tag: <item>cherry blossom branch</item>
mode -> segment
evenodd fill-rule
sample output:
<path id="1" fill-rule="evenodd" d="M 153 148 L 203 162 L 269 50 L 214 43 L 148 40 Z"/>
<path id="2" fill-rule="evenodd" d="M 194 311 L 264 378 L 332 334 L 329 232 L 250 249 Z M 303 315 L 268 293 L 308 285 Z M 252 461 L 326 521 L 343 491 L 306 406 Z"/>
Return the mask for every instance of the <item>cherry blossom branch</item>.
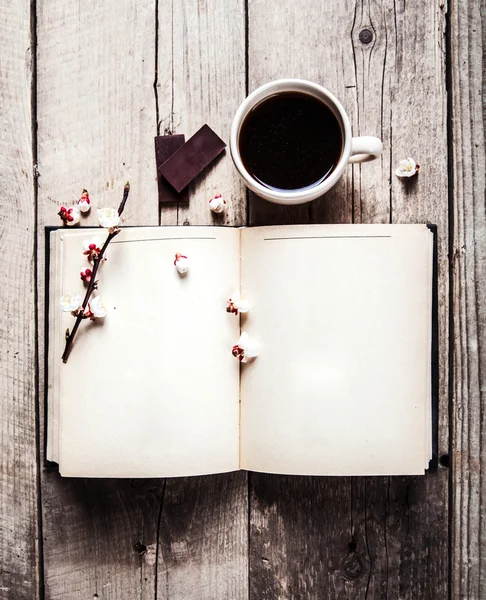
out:
<path id="1" fill-rule="evenodd" d="M 66 339 L 65 348 L 62 357 L 62 361 L 66 363 L 76 334 L 81 322 L 87 318 L 85 311 L 91 296 L 97 285 L 96 277 L 99 266 L 104 258 L 104 254 L 111 240 L 119 233 L 120 229 L 116 226 L 108 235 L 99 253 L 93 260 L 93 267 L 88 286 L 84 299 L 80 308 L 77 313 L 76 320 L 71 332 L 67 328 L 66 333 Z M 128 181 L 124 188 L 124 192 L 122 200 L 118 209 L 118 215 L 121 216 L 124 210 L 130 189 L 130 185 Z"/>

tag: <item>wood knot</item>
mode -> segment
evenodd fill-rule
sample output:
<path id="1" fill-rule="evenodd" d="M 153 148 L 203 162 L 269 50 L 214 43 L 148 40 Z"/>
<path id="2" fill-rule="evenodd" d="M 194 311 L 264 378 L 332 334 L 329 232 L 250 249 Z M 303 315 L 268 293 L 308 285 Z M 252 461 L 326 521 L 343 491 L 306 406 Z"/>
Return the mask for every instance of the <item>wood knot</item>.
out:
<path id="1" fill-rule="evenodd" d="M 145 545 L 139 541 L 137 541 L 137 542 L 134 546 L 134 550 L 141 556 L 142 556 L 147 552 L 147 548 L 146 545 Z"/>
<path id="2" fill-rule="evenodd" d="M 365 28 L 360 31 L 359 36 L 359 40 L 364 44 L 370 44 L 373 39 L 373 33 L 370 29 L 366 28 Z"/>
<path id="3" fill-rule="evenodd" d="M 445 455 L 441 455 L 439 459 L 439 463 L 442 467 L 449 468 L 449 455 L 447 454 L 443 454 Z"/>
<path id="4" fill-rule="evenodd" d="M 353 535 L 348 545 L 348 553 L 343 562 L 343 569 L 345 574 L 348 579 L 355 579 L 359 577 L 363 571 L 363 565 L 361 560 L 357 552 L 357 540 Z"/>
<path id="5" fill-rule="evenodd" d="M 343 567 L 346 576 L 350 579 L 354 579 L 358 578 L 361 574 L 363 570 L 363 566 L 359 557 L 357 553 L 353 552 L 348 554 L 344 560 Z"/>

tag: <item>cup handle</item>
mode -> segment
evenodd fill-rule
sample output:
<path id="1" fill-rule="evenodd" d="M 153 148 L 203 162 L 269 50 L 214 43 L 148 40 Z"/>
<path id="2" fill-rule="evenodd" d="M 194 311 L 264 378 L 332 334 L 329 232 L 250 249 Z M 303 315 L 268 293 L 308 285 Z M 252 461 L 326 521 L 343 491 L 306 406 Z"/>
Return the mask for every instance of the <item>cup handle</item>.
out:
<path id="1" fill-rule="evenodd" d="M 353 137 L 352 140 L 351 155 L 349 159 L 349 163 L 359 163 L 373 160 L 379 157 L 383 150 L 383 146 L 382 142 L 379 138 L 372 136 Z"/>

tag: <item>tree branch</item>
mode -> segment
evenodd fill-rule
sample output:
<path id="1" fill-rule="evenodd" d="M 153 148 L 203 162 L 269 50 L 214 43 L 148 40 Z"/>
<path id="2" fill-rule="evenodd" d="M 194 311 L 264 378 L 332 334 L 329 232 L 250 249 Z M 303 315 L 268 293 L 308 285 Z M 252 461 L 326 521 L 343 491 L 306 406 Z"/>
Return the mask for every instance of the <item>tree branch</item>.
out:
<path id="1" fill-rule="evenodd" d="M 93 267 L 91 276 L 87 290 L 82 304 L 82 308 L 77 314 L 75 323 L 72 330 L 66 338 L 66 342 L 64 351 L 62 357 L 63 362 L 66 363 L 76 334 L 81 322 L 86 319 L 85 311 L 92 293 L 96 287 L 96 277 L 99 266 L 104 257 L 104 254 L 111 240 L 119 233 L 120 230 L 117 226 L 107 237 L 98 255 L 93 261 Z M 124 210 L 130 189 L 130 185 L 128 181 L 124 188 L 124 192 L 122 200 L 118 209 L 118 215 L 121 216 Z"/>

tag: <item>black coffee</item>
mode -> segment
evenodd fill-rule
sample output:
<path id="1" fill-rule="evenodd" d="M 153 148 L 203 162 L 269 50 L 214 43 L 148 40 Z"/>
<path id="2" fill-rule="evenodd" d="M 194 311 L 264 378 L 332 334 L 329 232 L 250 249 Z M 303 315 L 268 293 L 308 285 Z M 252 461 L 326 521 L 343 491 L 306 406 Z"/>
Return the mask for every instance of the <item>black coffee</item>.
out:
<path id="1" fill-rule="evenodd" d="M 265 99 L 254 107 L 247 115 L 241 126 L 239 141 L 239 150 L 242 161 L 249 174 L 263 185 L 277 191 L 297 190 L 312 187 L 326 179 L 336 166 L 342 154 L 342 137 L 340 125 L 332 112 L 324 103 L 310 95 L 297 92 L 282 92 Z"/>

